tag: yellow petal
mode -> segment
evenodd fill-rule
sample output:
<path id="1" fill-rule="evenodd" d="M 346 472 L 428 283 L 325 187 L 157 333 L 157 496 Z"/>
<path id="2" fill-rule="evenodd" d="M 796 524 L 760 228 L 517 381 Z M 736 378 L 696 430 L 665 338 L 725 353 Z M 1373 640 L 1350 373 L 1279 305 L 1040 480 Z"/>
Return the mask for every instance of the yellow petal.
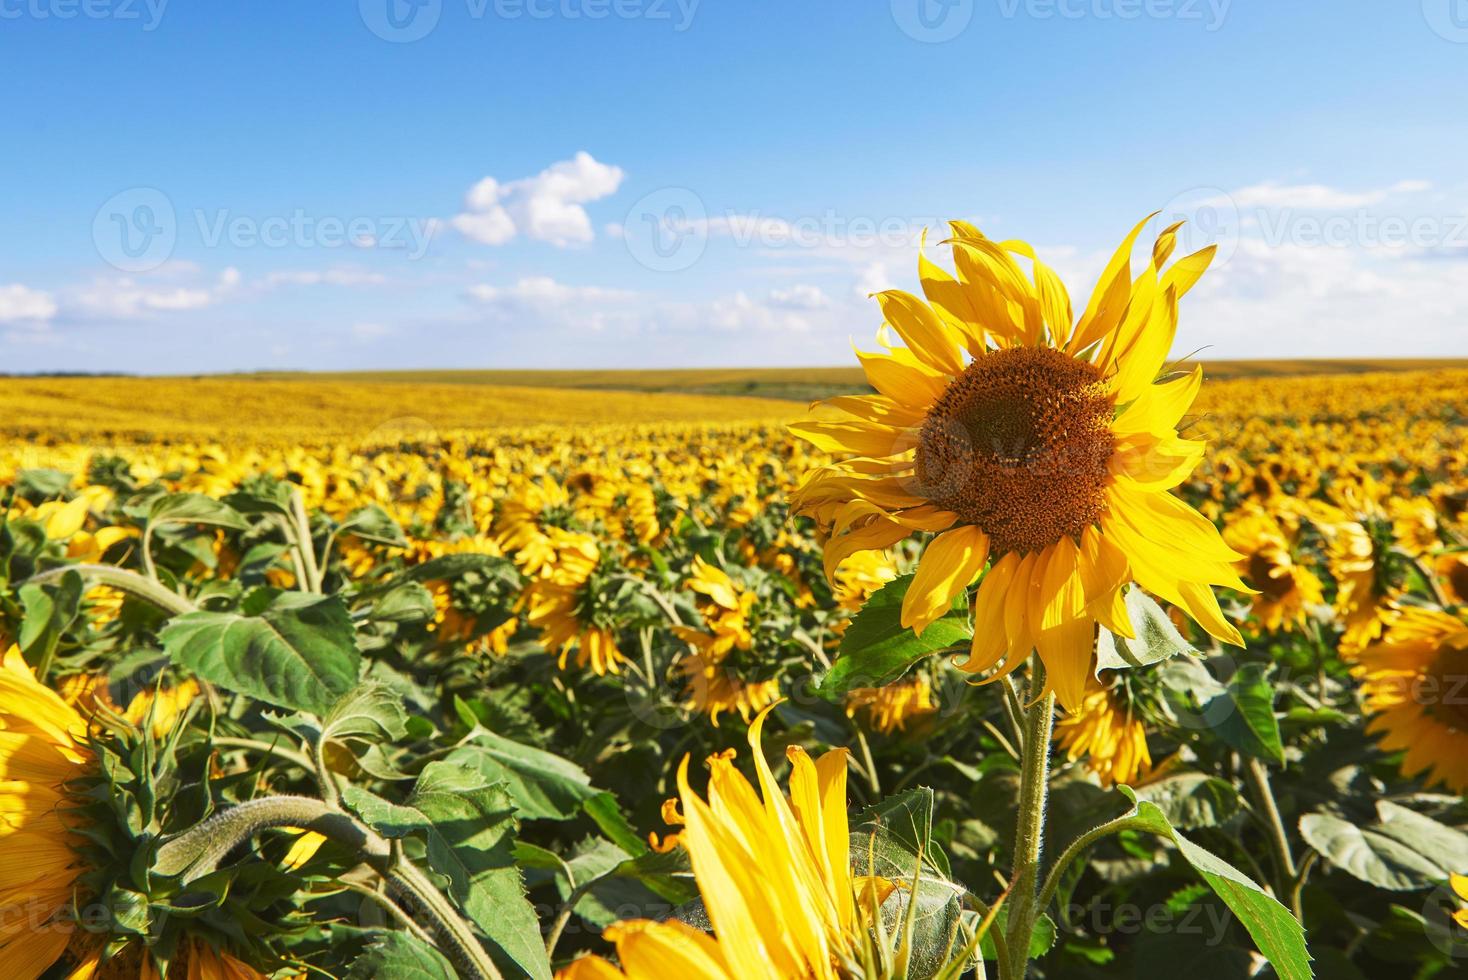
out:
<path id="1" fill-rule="evenodd" d="M 947 612 L 955 596 L 968 586 L 982 569 L 988 558 L 989 542 L 987 535 L 973 525 L 963 525 L 941 534 L 930 543 L 924 553 L 916 573 L 905 595 L 901 615 L 902 626 L 921 634 L 929 624 Z"/>

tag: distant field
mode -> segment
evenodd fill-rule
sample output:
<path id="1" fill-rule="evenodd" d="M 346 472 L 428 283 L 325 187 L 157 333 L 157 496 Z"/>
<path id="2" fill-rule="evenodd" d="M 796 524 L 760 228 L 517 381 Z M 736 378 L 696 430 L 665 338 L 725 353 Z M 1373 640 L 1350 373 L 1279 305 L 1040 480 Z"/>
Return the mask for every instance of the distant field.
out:
<path id="1" fill-rule="evenodd" d="M 359 441 L 546 425 L 579 427 L 608 424 L 787 421 L 803 410 L 791 401 L 702 395 L 685 392 L 594 391 L 547 387 L 449 383 L 423 375 L 406 384 L 375 380 L 373 376 L 291 376 L 274 377 L 136 378 L 132 377 L 0 378 L 0 442 L 123 444 L 184 439 L 293 441 L 305 444 L 328 440 Z"/>
<path id="2" fill-rule="evenodd" d="M 246 379 L 277 380 L 309 378 L 329 381 L 403 384 L 501 385 L 618 391 L 671 392 L 698 395 L 740 396 L 808 401 L 867 388 L 859 367 L 827 368 L 754 368 L 607 370 L 453 370 L 312 373 L 272 372 L 237 376 Z M 1204 362 L 1207 377 L 1215 379 L 1328 375 L 1463 368 L 1468 366 L 1468 358 L 1392 359 L 1225 360 Z"/>

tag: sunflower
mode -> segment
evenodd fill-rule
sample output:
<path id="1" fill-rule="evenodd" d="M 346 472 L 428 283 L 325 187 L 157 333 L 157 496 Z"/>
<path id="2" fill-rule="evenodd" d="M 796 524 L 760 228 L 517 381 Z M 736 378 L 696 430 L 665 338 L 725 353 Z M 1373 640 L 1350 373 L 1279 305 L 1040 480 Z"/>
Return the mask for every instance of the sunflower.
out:
<path id="1" fill-rule="evenodd" d="M 625 921 L 606 929 L 605 937 L 616 945 L 622 969 L 595 955 L 578 959 L 558 974 L 559 980 L 667 980 L 835 980 L 843 974 L 838 964 L 852 961 L 865 937 L 868 922 L 891 889 L 890 883 L 851 875 L 846 800 L 846 749 L 834 749 L 815 761 L 796 745 L 787 750 L 792 766 L 788 801 L 766 762 L 761 745 L 761 732 L 769 707 L 754 720 L 748 732 L 759 782 L 759 795 L 726 755 L 713 756 L 707 802 L 689 786 L 687 756 L 678 773 L 681 812 L 664 813 L 685 826 L 676 838 L 687 850 L 713 931 L 713 936 L 679 922 Z"/>
<path id="2" fill-rule="evenodd" d="M 836 569 L 832 584 L 834 598 L 838 606 L 853 613 L 859 611 L 869 596 L 899 576 L 897 565 L 886 552 L 877 550 L 859 552 L 849 557 Z"/>
<path id="3" fill-rule="evenodd" d="M 713 725 L 718 728 L 720 714 L 736 710 L 747 724 L 753 715 L 780 697 L 779 681 L 775 678 L 755 681 L 744 680 L 728 669 L 700 654 L 692 654 L 679 661 L 678 669 L 687 679 L 686 692 L 689 708 L 708 714 Z"/>
<path id="4" fill-rule="evenodd" d="M 34 980 L 63 956 L 75 932 L 69 918 L 78 880 L 88 870 L 73 848 L 81 842 L 65 817 L 71 801 L 65 786 L 97 765 L 87 741 L 88 727 L 84 718 L 55 693 L 38 682 L 14 645 L 10 647 L 0 663 L 0 905 L 7 914 L 0 918 L 0 975 L 10 980 Z"/>
<path id="5" fill-rule="evenodd" d="M 1117 783 L 1131 786 L 1151 773 L 1152 765 L 1144 724 L 1125 707 L 1111 690 L 1097 687 L 1087 694 L 1079 710 L 1067 713 L 1057 720 L 1054 737 L 1072 762 L 1085 757 L 1087 769 L 1096 775 L 1102 786 L 1109 787 Z"/>
<path id="6" fill-rule="evenodd" d="M 546 538 L 553 549 L 540 568 L 541 577 L 531 581 L 522 598 L 529 625 L 541 629 L 540 643 L 549 652 L 558 653 L 558 666 L 564 671 L 570 651 L 575 650 L 577 667 L 589 666 L 597 676 L 620 673 L 620 664 L 627 661 L 616 643 L 616 632 L 604 610 L 600 609 L 592 578 L 599 566 L 600 552 L 595 537 L 552 527 Z"/>
<path id="7" fill-rule="evenodd" d="M 227 953 L 197 940 L 191 940 L 183 946 L 168 970 L 168 977 L 185 977 L 189 980 L 267 980 L 265 975 Z M 151 956 L 141 947 L 130 944 L 105 962 L 101 961 L 103 951 L 100 946 L 84 956 L 68 976 L 65 980 L 160 980 L 160 974 Z"/>
<path id="8" fill-rule="evenodd" d="M 99 675 L 76 674 L 60 682 L 58 692 L 64 701 L 89 718 L 105 713 L 114 716 L 133 728 L 140 729 L 146 724 L 155 739 L 162 739 L 172 731 L 187 708 L 201 692 L 196 680 L 188 679 L 169 687 L 144 687 L 128 701 L 126 708 L 120 707 L 112 698 L 106 677 Z"/>
<path id="9" fill-rule="evenodd" d="M 1297 536 L 1266 510 L 1257 506 L 1246 506 L 1231 520 L 1223 533 L 1226 543 L 1246 556 L 1237 566 L 1244 577 L 1259 590 L 1253 601 L 1253 612 L 1266 630 L 1295 629 L 1304 628 L 1310 607 L 1323 603 L 1322 585 L 1318 577 L 1306 566 L 1296 563 L 1293 556 Z"/>
<path id="10" fill-rule="evenodd" d="M 1386 751 L 1406 750 L 1401 767 L 1407 777 L 1426 772 L 1430 784 L 1442 783 L 1458 794 L 1468 789 L 1468 625 L 1454 616 L 1433 610 L 1409 607 L 1400 613 L 1383 640 L 1369 646 L 1354 657 L 1352 673 L 1361 680 L 1366 712 L 1372 716 L 1367 732 L 1384 734 L 1379 744 Z"/>
<path id="11" fill-rule="evenodd" d="M 860 712 L 871 728 L 883 734 L 906 730 L 909 723 L 929 717 L 938 711 L 938 706 L 933 700 L 930 682 L 926 676 L 918 674 L 910 680 L 901 681 L 877 688 L 854 688 L 846 694 L 845 713 L 854 720 Z"/>
<path id="12" fill-rule="evenodd" d="M 1202 369 L 1159 381 L 1177 326 L 1178 302 L 1204 272 L 1214 253 L 1212 246 L 1163 268 L 1175 248 L 1176 224 L 1162 231 L 1141 274 L 1132 279 L 1129 259 L 1145 220 L 1121 243 L 1079 321 L 1059 279 L 1023 241 L 993 242 L 965 222 L 952 223 L 957 279 L 920 255 L 918 272 L 928 302 L 898 290 L 876 294 L 883 316 L 906 346 L 888 344 L 886 326 L 878 335 L 887 352 L 857 355 L 876 394 L 839 397 L 824 403 L 838 417 L 796 423 L 791 430 L 840 460 L 813 473 L 793 498 L 828 534 L 824 558 L 828 578 L 851 553 L 889 547 L 915 532 L 934 532 L 903 603 L 901 623 L 921 633 L 988 566 L 975 600 L 975 634 L 965 671 L 1014 670 L 1037 648 L 1046 666 L 1046 685 L 1068 709 L 1082 706 L 1098 623 L 1129 638 L 1133 634 L 1121 597 L 1130 581 L 1183 608 L 1218 639 L 1241 645 L 1239 631 L 1224 618 L 1210 585 L 1248 592 L 1232 567 L 1242 557 L 1226 545 L 1212 523 L 1169 492 L 1193 471 L 1203 457 L 1204 443 L 1179 436 L 1177 426 L 1201 387 Z M 1026 276 L 1015 256 L 1031 261 L 1034 281 Z"/>
<path id="13" fill-rule="evenodd" d="M 1435 563 L 1435 571 L 1443 586 L 1447 597 L 1451 602 L 1461 605 L 1468 605 L 1468 552 L 1447 552 L 1437 556 Z"/>
<path id="14" fill-rule="evenodd" d="M 686 588 L 698 595 L 697 606 L 706 623 L 704 631 L 684 626 L 673 626 L 674 632 L 712 662 L 718 662 L 735 649 L 748 651 L 752 647 L 753 639 L 748 626 L 749 615 L 757 599 L 757 595 L 741 588 L 721 569 L 695 556 Z"/>

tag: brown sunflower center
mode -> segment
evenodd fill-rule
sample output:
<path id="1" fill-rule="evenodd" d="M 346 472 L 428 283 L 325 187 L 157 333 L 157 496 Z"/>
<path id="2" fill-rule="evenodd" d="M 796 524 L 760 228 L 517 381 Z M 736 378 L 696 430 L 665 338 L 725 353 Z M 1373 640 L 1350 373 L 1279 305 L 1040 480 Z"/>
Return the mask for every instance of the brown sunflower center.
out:
<path id="1" fill-rule="evenodd" d="M 1468 732 L 1468 649 L 1444 643 L 1429 670 L 1430 679 L 1419 693 L 1427 711 L 1440 722 L 1462 732 Z"/>
<path id="2" fill-rule="evenodd" d="M 1077 536 L 1106 512 L 1104 494 L 1114 442 L 1110 426 L 1115 402 L 1096 367 L 1050 348 L 1014 348 L 982 355 L 953 381 L 931 409 L 920 430 L 916 458 L 916 492 L 989 535 L 992 554 L 1037 552 L 1066 536 Z"/>
<path id="3" fill-rule="evenodd" d="M 1293 591 L 1295 583 L 1293 575 L 1287 573 L 1275 576 L 1276 566 L 1266 553 L 1256 553 L 1249 560 L 1250 583 L 1270 600 L 1275 601 L 1282 600 Z"/>

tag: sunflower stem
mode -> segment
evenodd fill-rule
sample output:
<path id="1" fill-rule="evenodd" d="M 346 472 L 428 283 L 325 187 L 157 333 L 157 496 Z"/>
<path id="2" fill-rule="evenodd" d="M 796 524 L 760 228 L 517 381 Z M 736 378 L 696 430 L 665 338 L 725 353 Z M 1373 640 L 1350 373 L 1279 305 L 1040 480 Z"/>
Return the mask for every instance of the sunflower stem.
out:
<path id="1" fill-rule="evenodd" d="M 391 886 L 411 898 L 412 904 L 431 919 L 465 975 L 476 980 L 503 980 L 472 927 L 428 876 L 388 841 L 349 814 L 336 810 L 321 800 L 307 797 L 273 796 L 252 800 L 224 809 L 203 822 L 163 842 L 154 857 L 153 872 L 166 876 L 183 876 L 186 882 L 212 872 L 228 854 L 264 830 L 288 828 L 313 831 L 356 850 Z"/>
<path id="2" fill-rule="evenodd" d="M 1274 855 L 1278 883 L 1277 894 L 1282 898 L 1289 894 L 1291 886 L 1298 874 L 1291 850 L 1287 833 L 1271 787 L 1266 769 L 1258 759 L 1251 757 L 1245 769 L 1246 777 L 1257 799 L 1269 834 Z"/>
<path id="3" fill-rule="evenodd" d="M 1049 759 L 1055 700 L 1053 692 L 1038 697 L 1024 713 L 1025 734 L 1022 752 L 1020 795 L 1014 845 L 1014 862 L 1010 885 L 1009 916 L 1005 932 L 1010 964 L 1004 972 L 1005 980 L 1023 980 L 1027 973 L 1031 933 L 1040 910 L 1037 905 L 1037 887 L 1042 870 L 1042 857 L 1048 789 Z M 1034 690 L 1045 690 L 1044 666 L 1036 659 L 1032 665 L 1032 685 Z"/>
<path id="4" fill-rule="evenodd" d="M 68 572 L 75 571 L 84 578 L 125 592 L 149 602 L 173 616 L 196 611 L 196 607 L 188 598 L 170 590 L 154 580 L 146 578 L 128 570 L 109 565 L 80 563 L 60 566 L 35 574 L 23 584 L 44 584 L 58 580 Z"/>

